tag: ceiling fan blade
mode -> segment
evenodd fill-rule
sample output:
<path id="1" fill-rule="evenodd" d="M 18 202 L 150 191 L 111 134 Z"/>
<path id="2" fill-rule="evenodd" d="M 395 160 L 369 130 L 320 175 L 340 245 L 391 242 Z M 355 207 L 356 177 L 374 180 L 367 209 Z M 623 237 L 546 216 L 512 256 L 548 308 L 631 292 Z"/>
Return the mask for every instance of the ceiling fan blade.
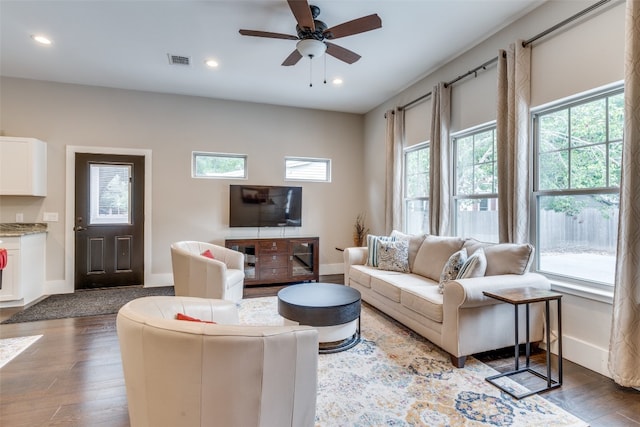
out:
<path id="1" fill-rule="evenodd" d="M 291 66 L 296 64 L 302 57 L 302 56 L 296 48 L 290 55 L 289 55 L 281 65 L 284 66 Z"/>
<path id="2" fill-rule="evenodd" d="M 290 8 L 300 28 L 308 28 L 312 30 L 310 31 L 315 31 L 315 27 L 314 20 L 310 7 L 307 0 L 287 0 Z"/>
<path id="3" fill-rule="evenodd" d="M 250 36 L 281 39 L 294 40 L 298 40 L 298 36 L 289 35 L 280 33 L 266 32 L 265 31 L 249 30 L 240 29 L 239 32 L 241 35 Z"/>
<path id="4" fill-rule="evenodd" d="M 330 28 L 324 31 L 324 37 L 330 40 L 352 35 L 361 33 L 383 27 L 382 26 L 381 18 L 376 14 L 366 16 L 350 21 L 346 22 Z"/>
<path id="5" fill-rule="evenodd" d="M 353 64 L 361 58 L 361 56 L 352 51 L 337 45 L 331 43 L 325 42 L 327 46 L 326 54 L 328 54 L 340 60 L 349 64 Z"/>

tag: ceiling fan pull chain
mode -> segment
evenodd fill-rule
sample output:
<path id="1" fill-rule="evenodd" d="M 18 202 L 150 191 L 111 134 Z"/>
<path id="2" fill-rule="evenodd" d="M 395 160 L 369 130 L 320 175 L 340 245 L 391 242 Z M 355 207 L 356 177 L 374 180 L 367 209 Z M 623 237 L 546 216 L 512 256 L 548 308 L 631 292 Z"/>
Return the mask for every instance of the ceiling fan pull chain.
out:
<path id="1" fill-rule="evenodd" d="M 312 87 L 312 63 L 313 55 L 309 55 L 310 61 L 309 59 L 310 69 L 310 82 L 309 87 Z"/>
<path id="2" fill-rule="evenodd" d="M 327 82 L 326 77 L 326 61 L 327 63 L 326 58 L 328 56 L 324 55 L 324 84 L 328 83 Z"/>

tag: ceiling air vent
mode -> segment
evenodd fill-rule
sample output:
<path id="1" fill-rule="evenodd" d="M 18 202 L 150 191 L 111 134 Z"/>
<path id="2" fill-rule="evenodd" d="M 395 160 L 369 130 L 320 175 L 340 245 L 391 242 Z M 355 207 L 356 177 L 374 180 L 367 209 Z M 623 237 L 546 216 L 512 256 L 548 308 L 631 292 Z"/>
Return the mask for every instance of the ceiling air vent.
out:
<path id="1" fill-rule="evenodd" d="M 190 57 L 186 56 L 176 55 L 172 54 L 168 54 L 169 62 L 172 65 L 180 65 L 189 66 L 191 65 L 191 61 Z"/>

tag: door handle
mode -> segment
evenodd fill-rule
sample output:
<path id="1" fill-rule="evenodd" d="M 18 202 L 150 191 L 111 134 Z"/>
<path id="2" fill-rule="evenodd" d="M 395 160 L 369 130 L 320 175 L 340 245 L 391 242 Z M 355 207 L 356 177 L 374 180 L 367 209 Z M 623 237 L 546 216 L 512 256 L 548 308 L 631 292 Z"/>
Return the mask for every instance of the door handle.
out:
<path id="1" fill-rule="evenodd" d="M 73 230 L 77 232 L 80 231 L 85 231 L 86 229 L 85 227 L 81 226 L 77 225 L 79 226 L 74 226 Z"/>

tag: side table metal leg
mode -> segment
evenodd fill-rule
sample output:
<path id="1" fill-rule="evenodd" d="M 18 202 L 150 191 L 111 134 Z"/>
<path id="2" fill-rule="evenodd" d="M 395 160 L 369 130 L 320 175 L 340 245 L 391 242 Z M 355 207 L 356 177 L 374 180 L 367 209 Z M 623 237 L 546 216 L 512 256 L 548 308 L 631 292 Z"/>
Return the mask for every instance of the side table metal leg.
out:
<path id="1" fill-rule="evenodd" d="M 561 299 L 559 298 L 555 301 L 557 301 L 557 311 L 558 333 L 558 384 L 562 386 L 563 371 L 563 367 L 562 344 L 562 327 L 561 304 Z"/>
<path id="2" fill-rule="evenodd" d="M 514 304 L 515 320 L 514 322 L 515 326 L 514 342 L 515 342 L 514 346 L 515 366 L 515 371 L 519 370 L 519 321 L 518 304 Z"/>
<path id="3" fill-rule="evenodd" d="M 547 379 L 547 387 L 551 387 L 551 362 L 550 358 L 551 352 L 551 336 L 550 331 L 551 333 L 550 314 L 550 305 L 548 299 L 545 303 L 546 327 L 546 357 Z"/>
<path id="4" fill-rule="evenodd" d="M 526 364 L 526 368 L 530 368 L 530 323 L 529 314 L 530 312 L 529 307 L 529 303 L 526 303 L 526 339 L 525 348 Z"/>

